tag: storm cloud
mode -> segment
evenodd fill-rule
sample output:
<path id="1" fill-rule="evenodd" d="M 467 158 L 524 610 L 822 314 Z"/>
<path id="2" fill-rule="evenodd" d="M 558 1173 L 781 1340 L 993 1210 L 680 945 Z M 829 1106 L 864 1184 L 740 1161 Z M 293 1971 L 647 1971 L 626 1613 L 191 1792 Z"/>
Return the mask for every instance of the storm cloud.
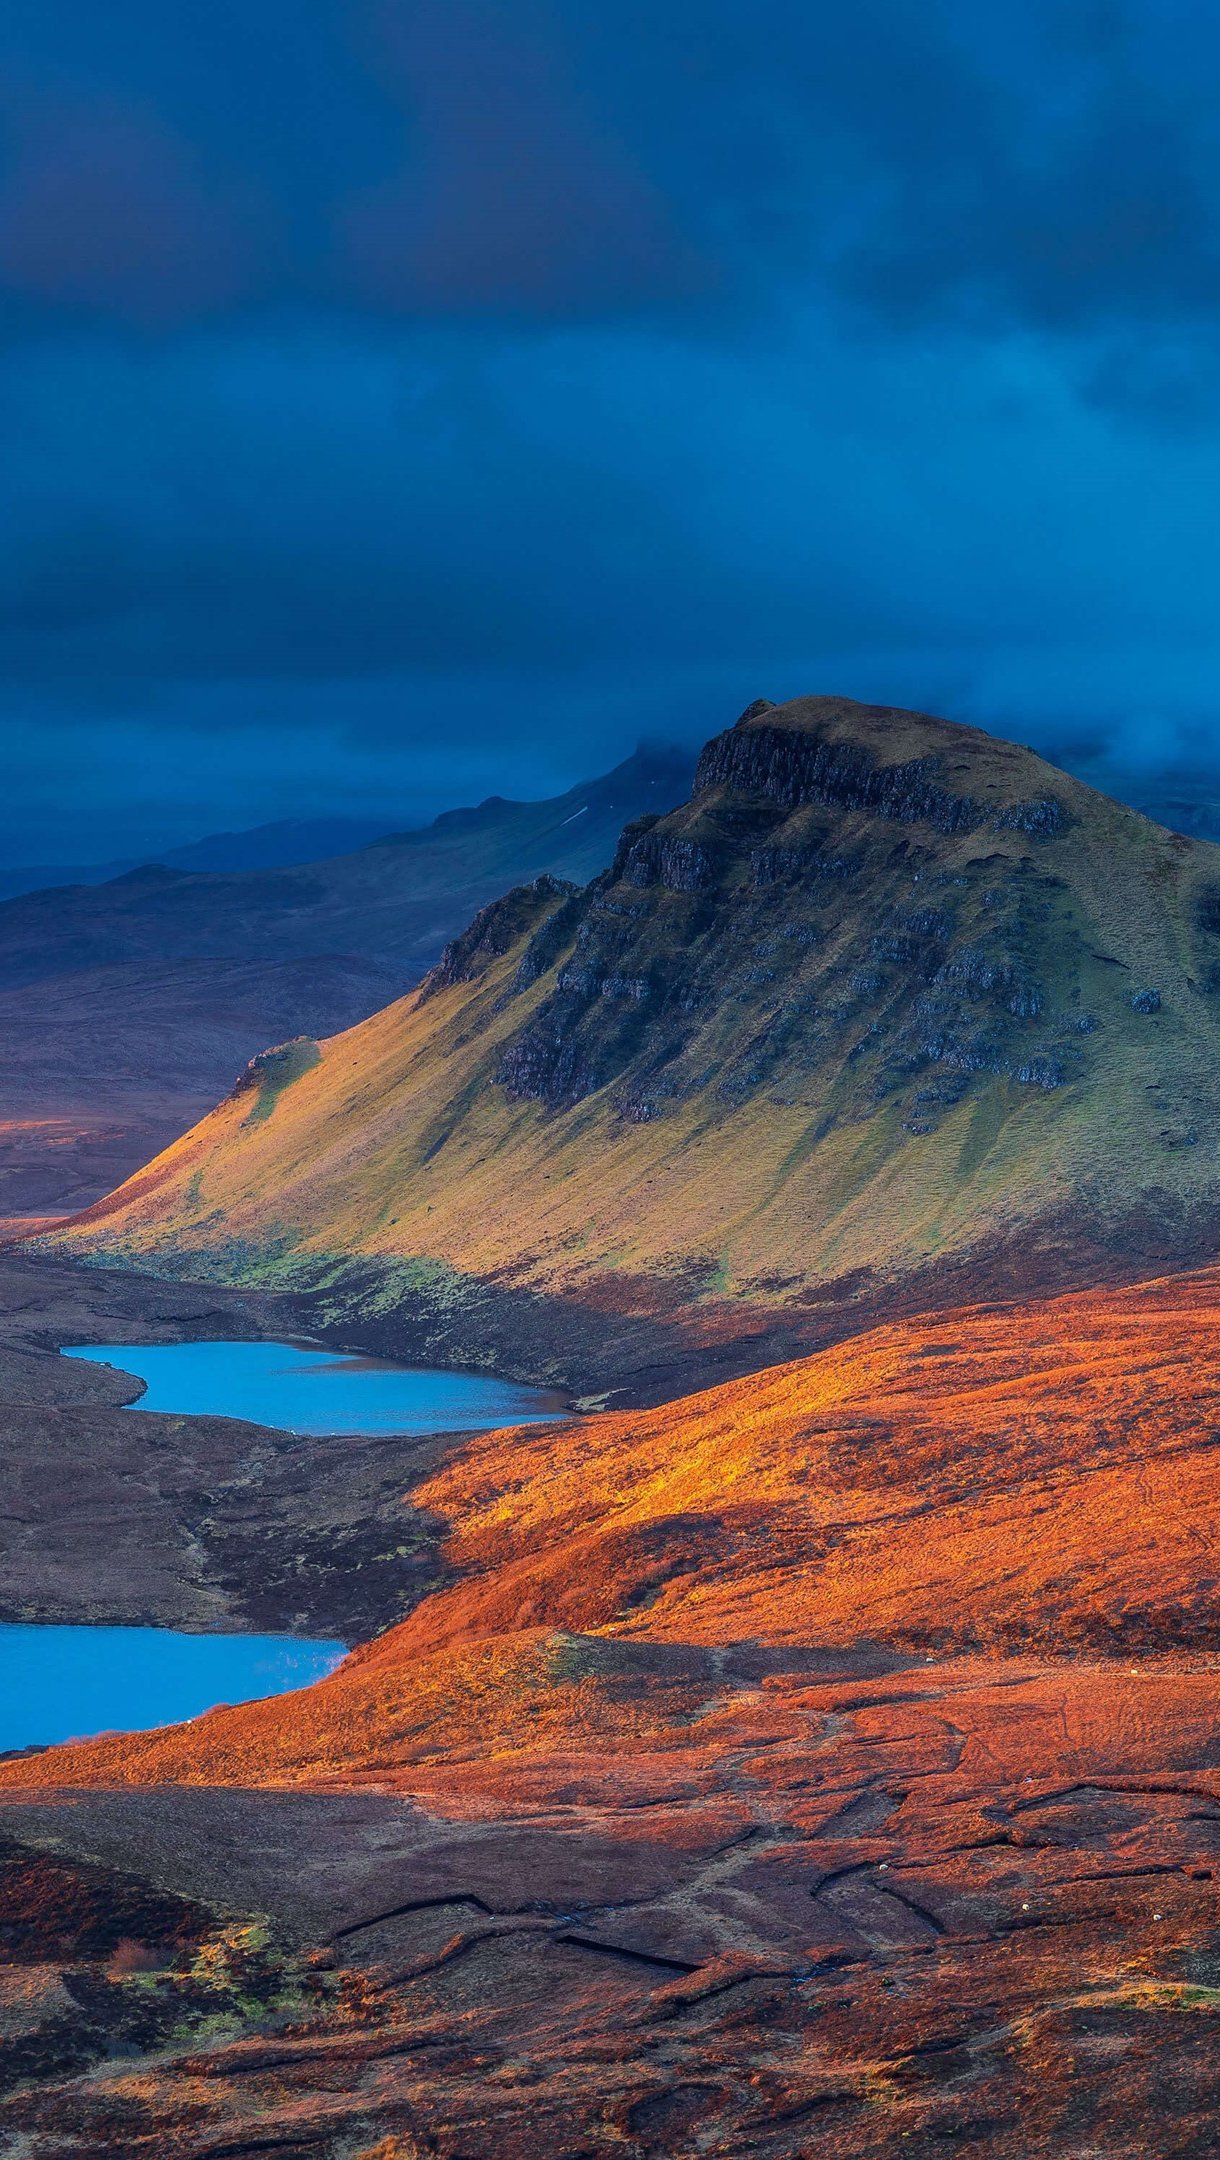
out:
<path id="1" fill-rule="evenodd" d="M 11 857 L 121 852 L 225 825 L 343 805 L 420 815 L 471 794 L 557 788 L 657 733 L 692 738 L 721 725 L 748 696 L 828 688 L 936 706 L 1088 759 L 1215 763 L 1214 503 L 1220 458 L 1220 24 L 1193 0 L 965 6 L 960 0 L 865 0 L 850 10 L 772 0 L 594 6 L 580 0 L 279 0 L 168 9 L 146 0 L 19 0 L 0 27 L 0 718 L 11 755 L 0 841 Z"/>

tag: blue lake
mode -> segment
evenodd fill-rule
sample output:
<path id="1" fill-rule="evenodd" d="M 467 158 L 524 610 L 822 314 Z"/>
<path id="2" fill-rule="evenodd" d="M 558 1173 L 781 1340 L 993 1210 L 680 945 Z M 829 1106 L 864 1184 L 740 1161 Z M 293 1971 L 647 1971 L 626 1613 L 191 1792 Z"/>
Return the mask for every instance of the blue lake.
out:
<path id="1" fill-rule="evenodd" d="M 0 1625 L 0 1751 L 95 1735 L 103 1731 L 144 1729 L 193 1717 L 221 1702 L 236 1703 L 307 1685 L 331 1672 L 345 1652 L 344 1643 L 275 1636 L 201 1635 L 152 1628 L 33 1625 Z"/>
<path id="2" fill-rule="evenodd" d="M 62 1354 L 114 1367 L 147 1383 L 133 1410 L 229 1416 L 307 1435 L 375 1434 L 417 1436 L 434 1432 L 468 1432 L 565 1416 L 560 1396 L 493 1378 L 422 1368 L 284 1342 L 205 1341 L 170 1346 L 67 1346 Z M 143 1729 L 196 1716 L 217 1703 L 244 1701 L 307 1685 L 329 1672 L 345 1651 L 342 1643 L 269 1636 L 191 1634 L 156 1628 L 0 1625 L 0 1751 L 116 1730 Z"/>
<path id="3" fill-rule="evenodd" d="M 280 1342 L 205 1341 L 157 1346 L 70 1346 L 61 1354 L 113 1366 L 144 1380 L 148 1391 L 131 1407 L 139 1410 L 231 1416 L 308 1435 L 364 1433 L 418 1435 L 441 1431 L 476 1431 L 514 1423 L 547 1420 L 565 1415 L 561 1398 L 555 1394 L 480 1375 L 399 1365 L 388 1360 Z"/>

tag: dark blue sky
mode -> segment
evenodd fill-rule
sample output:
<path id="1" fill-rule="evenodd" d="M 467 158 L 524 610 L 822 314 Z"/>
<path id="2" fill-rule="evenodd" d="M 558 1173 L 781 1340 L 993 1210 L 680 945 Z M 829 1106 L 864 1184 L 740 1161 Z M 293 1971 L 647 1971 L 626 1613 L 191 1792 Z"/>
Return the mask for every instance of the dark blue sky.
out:
<path id="1" fill-rule="evenodd" d="M 584 0 L 9 0 L 0 29 L 0 597 L 6 766 L 0 849 L 14 859 L 113 854 L 261 818 L 339 810 L 426 814 L 454 799 L 557 789 L 651 736 L 705 736 L 753 697 L 827 688 L 931 706 L 1088 760 L 1220 765 L 1216 517 L 1220 491 L 1220 18 L 1201 0 Z"/>

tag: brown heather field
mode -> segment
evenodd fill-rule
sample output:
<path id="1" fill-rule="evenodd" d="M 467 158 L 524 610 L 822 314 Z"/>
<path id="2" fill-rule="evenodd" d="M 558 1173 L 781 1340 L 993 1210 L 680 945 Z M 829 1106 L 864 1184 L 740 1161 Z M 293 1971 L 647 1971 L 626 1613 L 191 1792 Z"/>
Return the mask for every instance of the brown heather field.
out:
<path id="1" fill-rule="evenodd" d="M 189 1949 L 162 1947 L 163 1982 L 189 1994 L 199 1961 L 197 1910 L 271 1915 L 280 2009 L 248 1995 L 227 2036 L 21 2089 L 0 2109 L 0 2135 L 34 2134 L 38 2153 L 231 2154 L 276 2151 L 466 2155 L 933 2155 L 950 2139 L 989 2159 L 1207 2153 L 1220 2056 L 1220 1671 L 1215 1654 L 1220 1275 L 1211 1271 L 1126 1289 L 891 1324 L 813 1358 L 664 1407 L 470 1440 L 410 1497 L 446 1521 L 448 1582 L 317 1688 L 152 1734 L 108 1738 L 5 1764 L 0 1829 L 62 1869 L 119 1863 L 190 1907 Z"/>

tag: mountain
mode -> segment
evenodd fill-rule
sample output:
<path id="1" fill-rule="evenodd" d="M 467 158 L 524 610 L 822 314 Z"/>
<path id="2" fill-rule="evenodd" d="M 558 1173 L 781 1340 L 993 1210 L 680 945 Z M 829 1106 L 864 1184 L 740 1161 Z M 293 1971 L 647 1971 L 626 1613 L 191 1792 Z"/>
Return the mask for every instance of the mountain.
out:
<path id="1" fill-rule="evenodd" d="M 278 820 L 247 829 L 210 834 L 197 841 L 157 853 L 154 861 L 167 867 L 188 871 L 235 871 L 294 866 L 356 851 L 400 829 L 404 821 L 392 818 L 321 817 Z"/>
<path id="2" fill-rule="evenodd" d="M 152 854 L 83 865 L 20 865 L 0 870 L 0 899 L 48 887 L 102 884 L 149 866 L 200 871 L 228 871 L 290 866 L 356 850 L 388 834 L 395 825 L 394 819 L 374 820 L 343 817 L 281 820 L 246 829 L 208 835 L 198 840 Z"/>
<path id="3" fill-rule="evenodd" d="M 611 867 L 579 892 L 546 875 L 481 911 L 418 991 L 344 1036 L 263 1058 L 203 1124 L 63 1234 L 63 1246 L 181 1273 L 272 1280 L 324 1293 L 326 1311 L 378 1322 L 383 1342 L 490 1361 L 578 1386 L 673 1390 L 674 1375 L 741 1369 L 819 1340 L 870 1301 L 956 1299 L 986 1289 L 1116 1277 L 1211 1253 L 1220 1227 L 1220 848 L 1169 833 L 1015 746 L 928 716 L 828 697 L 757 705 L 703 751 L 689 802 L 627 826 Z"/>
<path id="4" fill-rule="evenodd" d="M 756 2160 L 885 2160 L 965 2148 L 983 2160 L 1211 2152 L 1220 2043 L 1220 1720 L 1216 1691 L 1220 1271 L 884 1326 L 815 1357 L 648 1412 L 474 1437 L 417 1477 L 403 1509 L 397 1554 L 441 1534 L 446 1577 L 409 1615 L 308 1691 L 228 1708 L 155 1732 L 105 1736 L 0 1763 L 0 1874 L 13 1974 L 13 2091 L 0 2101 L 0 2136 L 54 2143 L 65 2120 L 88 2150 L 240 2154 L 291 2137 L 291 2150 L 406 2160 L 428 2151 L 480 2160 L 718 2153 Z"/>
<path id="5" fill-rule="evenodd" d="M 690 761 L 677 752 L 641 751 L 611 773 L 540 804 L 492 799 L 360 850 L 307 865 L 225 873 L 142 867 L 108 884 L 32 891 L 0 907 L 0 1212 L 78 1207 L 106 1189 L 199 1117 L 260 1047 L 283 1036 L 329 1034 L 368 1015 L 418 980 L 469 915 L 515 879 L 546 872 L 585 881 L 610 860 L 623 819 L 680 800 L 690 784 Z"/>
<path id="6" fill-rule="evenodd" d="M 285 819 L 242 830 L 208 835 L 196 841 L 148 855 L 85 865 L 24 865 L 0 870 L 0 900 L 45 887 L 104 884 L 140 869 L 159 867 L 190 871 L 232 871 L 294 866 L 365 848 L 380 839 L 402 838 L 401 821 L 348 818 Z M 1091 783 L 1172 830 L 1198 837 L 1220 839 L 1220 805 L 1210 785 L 1183 775 L 1165 780 L 1116 768 Z"/>

